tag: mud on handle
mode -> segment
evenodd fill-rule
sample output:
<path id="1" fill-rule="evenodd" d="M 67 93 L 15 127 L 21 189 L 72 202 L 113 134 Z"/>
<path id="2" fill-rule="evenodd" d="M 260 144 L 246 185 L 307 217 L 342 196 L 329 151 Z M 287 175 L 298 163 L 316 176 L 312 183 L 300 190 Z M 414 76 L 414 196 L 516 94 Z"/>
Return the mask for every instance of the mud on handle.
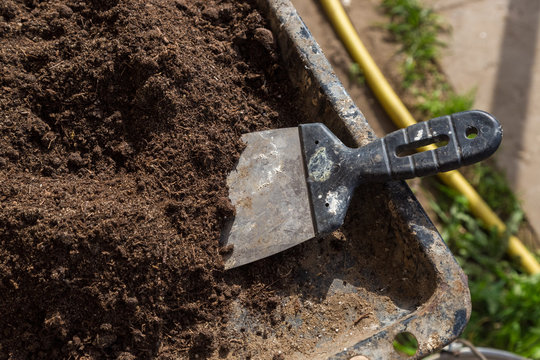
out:
<path id="1" fill-rule="evenodd" d="M 496 151 L 502 139 L 502 130 L 497 120 L 486 112 L 476 110 L 458 113 L 422 122 L 394 132 L 365 146 L 355 149 L 346 147 L 330 130 L 321 124 L 306 124 L 300 126 L 300 130 L 309 192 L 316 226 L 319 233 L 331 232 L 341 225 L 355 187 L 362 183 L 406 179 L 434 174 L 454 169 L 480 161 L 488 157 Z M 431 144 L 438 146 L 427 149 L 423 147 Z"/>

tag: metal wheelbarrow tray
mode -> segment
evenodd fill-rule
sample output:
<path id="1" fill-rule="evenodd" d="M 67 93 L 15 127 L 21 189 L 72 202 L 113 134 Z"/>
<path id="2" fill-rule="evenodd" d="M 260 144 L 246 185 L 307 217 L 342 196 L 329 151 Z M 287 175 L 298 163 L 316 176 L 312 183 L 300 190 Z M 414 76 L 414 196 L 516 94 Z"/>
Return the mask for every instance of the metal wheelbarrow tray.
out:
<path id="1" fill-rule="evenodd" d="M 325 238 L 312 240 L 243 269 L 230 270 L 231 279 L 256 279 L 259 272 L 275 273 L 276 283 L 261 284 L 261 291 L 273 294 L 266 308 L 250 307 L 247 300 L 239 298 L 233 305 L 228 326 L 233 332 L 243 334 L 244 356 L 257 358 L 292 359 L 352 359 L 390 359 L 407 357 L 395 351 L 393 344 L 396 335 L 405 332 L 411 333 L 418 340 L 418 350 L 412 358 L 421 358 L 441 348 L 460 335 L 470 315 L 470 296 L 465 276 L 435 228 L 405 183 L 400 181 L 377 185 L 370 185 L 358 190 L 342 229 Z M 306 122 L 323 122 L 349 146 L 361 146 L 376 138 L 365 118 L 347 94 L 318 45 L 288 0 L 258 0 L 259 8 L 269 21 L 294 86 L 298 87 Z"/>

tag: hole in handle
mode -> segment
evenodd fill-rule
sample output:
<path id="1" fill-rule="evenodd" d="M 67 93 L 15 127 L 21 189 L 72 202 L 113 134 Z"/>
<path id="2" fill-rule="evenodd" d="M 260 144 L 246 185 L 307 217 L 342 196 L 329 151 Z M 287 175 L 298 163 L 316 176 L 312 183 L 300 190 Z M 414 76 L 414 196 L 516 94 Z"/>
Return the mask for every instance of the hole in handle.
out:
<path id="1" fill-rule="evenodd" d="M 414 356 L 418 350 L 419 346 L 418 345 L 418 341 L 412 333 L 408 332 L 402 332 L 398 334 L 394 337 L 393 345 L 394 349 L 399 353 L 409 356 Z"/>
<path id="2" fill-rule="evenodd" d="M 449 141 L 449 136 L 443 134 L 432 138 L 429 138 L 401 145 L 396 148 L 396 157 L 404 157 L 412 155 L 419 152 L 427 151 L 430 150 L 423 147 L 434 144 L 438 147 L 442 147 L 447 145 Z"/>
<path id="3" fill-rule="evenodd" d="M 471 139 L 472 139 L 476 138 L 478 134 L 478 130 L 477 128 L 473 126 L 470 126 L 466 128 L 466 133 L 465 131 L 466 137 L 466 138 Z"/>

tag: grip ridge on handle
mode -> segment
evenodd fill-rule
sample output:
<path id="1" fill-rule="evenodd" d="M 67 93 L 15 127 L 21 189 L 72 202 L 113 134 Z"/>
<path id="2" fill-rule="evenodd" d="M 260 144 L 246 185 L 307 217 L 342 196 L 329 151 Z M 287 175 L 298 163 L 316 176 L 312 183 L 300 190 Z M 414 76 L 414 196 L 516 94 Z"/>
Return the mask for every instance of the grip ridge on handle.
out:
<path id="1" fill-rule="evenodd" d="M 447 132 L 449 139 L 448 143 L 445 147 L 441 147 L 436 149 L 435 153 L 437 157 L 440 170 L 445 168 L 445 163 L 448 162 L 449 158 L 455 158 L 456 162 L 451 165 L 457 167 L 461 166 L 462 159 L 461 152 L 457 138 L 457 133 L 456 129 L 452 120 L 452 116 L 444 116 L 445 124 L 441 121 L 441 126 L 447 127 L 448 131 L 444 128 L 439 130 L 443 132 Z"/>
<path id="2" fill-rule="evenodd" d="M 333 231 L 342 223 L 355 187 L 364 183 L 406 179 L 433 174 L 450 170 L 479 161 L 488 157 L 499 147 L 502 137 L 502 129 L 494 117 L 484 111 L 468 111 L 426 121 L 394 132 L 381 139 L 376 140 L 360 148 L 355 149 L 346 147 L 328 128 L 321 124 L 307 124 L 299 126 L 308 188 L 317 232 L 322 233 Z M 446 143 L 436 148 L 432 147 L 444 140 Z M 427 145 L 433 145 L 430 149 L 420 149 Z"/>
<path id="3" fill-rule="evenodd" d="M 393 176 L 392 175 L 390 160 L 390 155 L 388 152 L 387 144 L 386 143 L 385 138 L 382 138 L 381 141 L 383 152 L 382 150 L 383 156 L 383 161 L 386 172 L 388 176 L 389 177 Z"/>

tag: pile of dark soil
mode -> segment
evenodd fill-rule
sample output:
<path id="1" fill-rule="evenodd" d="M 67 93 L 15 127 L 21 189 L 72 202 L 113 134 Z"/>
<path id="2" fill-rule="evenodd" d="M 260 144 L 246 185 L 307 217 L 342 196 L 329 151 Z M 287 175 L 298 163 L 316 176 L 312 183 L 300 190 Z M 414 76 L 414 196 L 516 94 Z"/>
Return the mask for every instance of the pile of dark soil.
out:
<path id="1" fill-rule="evenodd" d="M 224 221 L 232 215 L 225 182 L 242 148 L 239 138 L 243 132 L 294 125 L 301 119 L 294 107 L 295 94 L 291 92 L 284 69 L 280 67 L 272 35 L 251 1 L 221 0 L 114 0 L 22 1 L 1 0 L 0 13 L 0 358 L 24 359 L 33 358 L 165 358 L 204 357 L 214 352 L 227 357 L 229 348 L 220 335 L 226 328 L 229 301 L 239 293 L 239 285 L 226 283 L 218 241 Z M 246 285 L 260 294 L 256 276 L 246 275 Z M 252 305 L 271 310 L 277 301 L 271 299 Z M 259 276 L 274 276 L 270 271 Z"/>

